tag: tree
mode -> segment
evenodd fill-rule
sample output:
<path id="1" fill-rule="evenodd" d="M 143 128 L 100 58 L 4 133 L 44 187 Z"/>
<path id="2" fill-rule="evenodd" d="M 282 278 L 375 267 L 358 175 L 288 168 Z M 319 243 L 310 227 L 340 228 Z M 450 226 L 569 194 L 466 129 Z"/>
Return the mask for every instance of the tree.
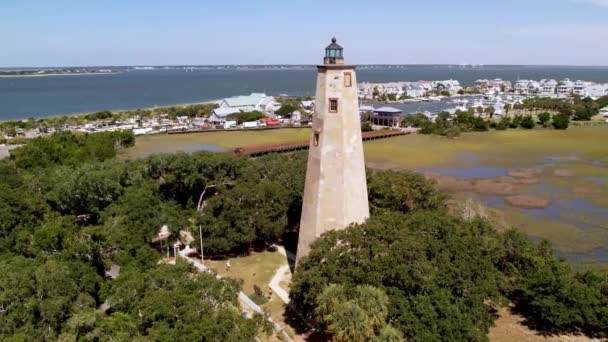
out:
<path id="1" fill-rule="evenodd" d="M 512 109 L 512 104 L 508 103 L 506 103 L 503 108 L 507 116 L 509 113 Z"/>
<path id="2" fill-rule="evenodd" d="M 493 106 L 489 106 L 484 109 L 484 111 L 487 115 L 488 118 L 492 119 L 495 112 L 495 108 Z"/>
<path id="3" fill-rule="evenodd" d="M 285 188 L 274 182 L 265 180 L 253 183 L 240 183 L 231 188 L 221 188 L 218 196 L 210 199 L 197 222 L 203 226 L 203 238 L 205 242 L 205 249 L 211 253 L 218 254 L 245 250 L 255 243 L 268 243 L 275 242 L 283 233 L 288 221 L 289 196 Z"/>
<path id="4" fill-rule="evenodd" d="M 399 211 L 404 213 L 415 210 L 424 209 L 435 209 L 444 207 L 446 198 L 444 194 L 438 191 L 434 184 L 418 173 L 410 172 L 401 172 L 386 170 L 388 171 L 375 171 L 369 174 L 368 179 L 368 189 L 370 205 L 372 212 L 378 211 L 389 210 Z"/>
<path id="5" fill-rule="evenodd" d="M 523 117 L 520 124 L 522 128 L 530 129 L 534 128 L 535 124 L 534 120 L 531 115 L 527 115 Z"/>
<path id="6" fill-rule="evenodd" d="M 372 97 L 373 99 L 377 98 L 380 94 L 380 93 L 377 87 L 375 87 L 373 88 Z"/>
<path id="7" fill-rule="evenodd" d="M 511 121 L 510 117 L 507 116 L 503 116 L 499 122 L 497 124 L 495 128 L 497 130 L 505 130 L 508 128 L 509 128 Z"/>
<path id="8" fill-rule="evenodd" d="M 487 131 L 489 128 L 488 122 L 481 117 L 475 117 L 473 121 L 473 129 L 476 131 Z"/>
<path id="9" fill-rule="evenodd" d="M 113 309 L 125 314 L 121 319 L 122 323 L 103 324 L 105 320 L 101 321 L 100 328 L 93 335 L 101 337 L 109 332 L 110 336 L 128 331 L 122 327 L 125 325 L 131 327 L 131 333 L 137 336 L 147 336 L 150 340 L 164 341 L 175 340 L 175 336 L 180 336 L 180 339 L 192 341 L 206 340 L 211 341 L 238 341 L 253 340 L 261 326 L 261 316 L 252 319 L 242 319 L 237 308 L 239 285 L 232 280 L 217 280 L 211 273 L 193 273 L 191 266 L 184 262 L 179 262 L 175 265 L 161 265 L 143 272 L 132 272 L 119 277 L 108 290 L 108 302 Z"/>
<path id="10" fill-rule="evenodd" d="M 373 336 L 373 332 L 363 309 L 362 309 L 356 304 L 350 301 L 349 301 L 339 306 L 332 314 L 329 322 L 328 323 L 328 330 L 333 336 L 335 341 L 340 342 L 364 342 Z"/>
<path id="11" fill-rule="evenodd" d="M 481 115 L 484 111 L 484 108 L 482 106 L 478 106 L 477 109 L 477 113 Z"/>
<path id="12" fill-rule="evenodd" d="M 361 286 L 357 286 L 351 289 L 340 285 L 330 285 L 316 298 L 317 306 L 315 311 L 317 320 L 326 326 L 328 331 L 333 335 L 335 340 L 340 341 L 366 341 L 382 331 L 386 324 L 388 312 L 388 297 L 383 291 L 372 286 L 365 285 Z"/>
<path id="13" fill-rule="evenodd" d="M 565 114 L 558 114 L 553 116 L 552 121 L 553 126 L 555 129 L 559 129 L 563 130 L 568 128 L 570 119 L 569 120 L 569 115 Z"/>
<path id="14" fill-rule="evenodd" d="M 589 120 L 598 113 L 597 109 L 597 105 L 594 101 L 589 98 L 583 99 L 575 99 L 573 119 L 579 121 L 585 121 Z"/>
<path id="15" fill-rule="evenodd" d="M 242 112 L 231 114 L 227 116 L 230 119 L 235 120 L 240 124 L 244 122 L 255 121 L 265 117 L 267 116 L 263 113 L 259 111 L 251 111 L 249 112 Z"/>
<path id="16" fill-rule="evenodd" d="M 511 120 L 509 127 L 512 128 L 518 128 L 520 125 L 523 119 L 521 115 L 515 115 Z"/>
<path id="17" fill-rule="evenodd" d="M 543 112 L 539 114 L 538 113 L 538 118 L 539 122 L 543 127 L 547 127 L 551 118 L 551 114 L 547 112 Z"/>
<path id="18" fill-rule="evenodd" d="M 377 336 L 374 337 L 369 341 L 374 342 L 405 342 L 405 339 L 404 339 L 402 334 L 396 329 L 390 325 L 387 325 L 382 328 Z"/>
<path id="19" fill-rule="evenodd" d="M 431 123 L 430 119 L 425 115 L 421 113 L 416 113 L 418 114 L 407 115 L 403 117 L 401 121 L 401 125 L 404 127 L 416 127 L 420 128 L 430 123 Z"/>
<path id="20" fill-rule="evenodd" d="M 289 103 L 287 103 L 282 105 L 279 109 L 275 111 L 275 113 L 284 117 L 291 117 L 292 113 L 300 109 L 297 105 Z"/>
<path id="21" fill-rule="evenodd" d="M 300 260 L 293 279 L 290 296 L 299 311 L 306 315 L 315 311 L 317 294 L 330 284 L 342 285 L 345 289 L 368 285 L 385 291 L 388 296 L 388 311 L 392 325 L 408 338 L 419 340 L 438 340 L 447 338 L 451 340 L 483 340 L 494 319 L 486 304 L 499 298 L 498 284 L 501 276 L 492 262 L 500 256 L 497 250 L 503 247 L 497 234 L 487 223 L 478 222 L 466 223 L 442 213 L 422 210 L 406 214 L 391 212 L 373 215 L 365 224 L 353 226 L 346 230 L 328 232 L 313 244 L 310 255 Z M 364 318 L 365 310 L 356 310 L 353 305 L 361 306 L 350 300 L 349 312 Z M 480 243 L 488 247 L 480 249 Z"/>

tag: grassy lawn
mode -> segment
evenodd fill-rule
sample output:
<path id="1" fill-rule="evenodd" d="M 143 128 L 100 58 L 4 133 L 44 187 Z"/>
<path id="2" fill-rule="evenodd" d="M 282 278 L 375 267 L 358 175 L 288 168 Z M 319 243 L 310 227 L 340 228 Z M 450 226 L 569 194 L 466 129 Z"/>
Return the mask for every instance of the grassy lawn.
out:
<path id="1" fill-rule="evenodd" d="M 283 265 L 287 264 L 287 258 L 278 252 L 266 252 L 256 253 L 247 256 L 241 257 L 230 258 L 231 268 L 230 272 L 226 271 L 226 260 L 215 261 L 207 260 L 204 264 L 213 269 L 224 277 L 229 277 L 243 280 L 243 284 L 242 288 L 245 293 L 250 296 L 254 293 L 253 285 L 259 286 L 265 296 L 267 297 L 270 281 L 279 267 Z M 296 336 L 293 330 L 284 321 L 283 315 L 285 310 L 285 304 L 277 295 L 273 295 L 271 300 L 260 306 L 270 314 L 273 319 L 281 325 L 290 336 L 296 341 L 302 341 L 301 336 Z M 269 336 L 259 336 L 263 342 L 282 341 L 274 335 Z M 283 281 L 280 286 L 287 285 Z M 283 289 L 289 290 L 288 286 Z"/>
<path id="2" fill-rule="evenodd" d="M 205 261 L 206 265 L 217 272 L 224 277 L 229 277 L 243 280 L 242 290 L 248 295 L 254 294 L 254 285 L 259 286 L 265 297 L 268 293 L 269 283 L 277 269 L 281 266 L 287 263 L 286 257 L 277 252 L 266 252 L 255 253 L 244 257 L 238 257 L 229 259 L 231 264 L 231 271 L 226 271 L 226 260 L 214 261 Z"/>

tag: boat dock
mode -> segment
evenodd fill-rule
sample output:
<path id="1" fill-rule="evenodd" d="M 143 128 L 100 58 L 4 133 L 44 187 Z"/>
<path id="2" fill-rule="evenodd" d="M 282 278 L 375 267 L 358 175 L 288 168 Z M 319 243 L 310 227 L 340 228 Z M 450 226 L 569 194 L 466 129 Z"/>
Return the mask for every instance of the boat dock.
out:
<path id="1" fill-rule="evenodd" d="M 243 156 L 250 156 L 254 157 L 272 153 L 283 153 L 301 150 L 305 150 L 309 148 L 310 141 L 301 141 L 292 143 L 267 145 L 244 147 L 237 147 L 230 153 Z M 398 130 L 385 130 L 379 131 L 362 132 L 362 141 L 381 139 L 404 135 L 411 133 L 409 132 Z"/>

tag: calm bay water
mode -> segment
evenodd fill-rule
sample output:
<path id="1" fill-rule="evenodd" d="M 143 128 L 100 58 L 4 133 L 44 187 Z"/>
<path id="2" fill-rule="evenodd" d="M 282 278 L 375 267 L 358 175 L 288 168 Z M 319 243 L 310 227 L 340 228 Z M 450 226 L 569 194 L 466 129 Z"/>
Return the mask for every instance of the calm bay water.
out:
<path id="1" fill-rule="evenodd" d="M 254 92 L 264 92 L 268 94 L 313 95 L 315 90 L 316 71 L 313 66 L 294 69 L 197 69 L 190 71 L 180 69 L 124 70 L 116 74 L 98 75 L 77 75 L 34 77 L 12 77 L 0 78 L 0 120 L 39 117 L 114 109 L 130 109 L 207 101 Z M 558 79 L 569 78 L 608 83 L 608 67 L 502 66 L 488 66 L 472 68 L 464 68 L 456 66 L 403 66 L 399 67 L 358 67 L 358 81 L 380 82 L 455 79 L 466 85 L 471 85 L 478 78 L 502 78 L 507 80 L 553 78 Z"/>

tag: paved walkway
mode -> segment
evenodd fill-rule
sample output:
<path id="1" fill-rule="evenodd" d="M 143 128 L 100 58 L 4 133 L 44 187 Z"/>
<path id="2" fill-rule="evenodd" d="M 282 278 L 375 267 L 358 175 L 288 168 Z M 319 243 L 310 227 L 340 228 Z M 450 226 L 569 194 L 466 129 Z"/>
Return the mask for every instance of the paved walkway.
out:
<path id="1" fill-rule="evenodd" d="M 280 287 L 280 283 L 283 279 L 285 277 L 285 273 L 290 269 L 288 264 L 281 266 L 275 273 L 269 284 L 269 286 L 275 294 L 279 296 L 284 303 L 288 304 L 290 300 L 289 295 L 284 289 Z"/>
<path id="2" fill-rule="evenodd" d="M 191 264 L 201 272 L 207 272 L 211 273 L 212 271 L 205 266 L 198 260 L 188 257 L 188 254 L 193 251 L 189 248 L 187 248 L 178 252 L 181 257 Z M 257 313 L 264 315 L 265 314 L 261 307 L 254 302 L 241 290 L 238 295 L 238 296 L 242 303 Z M 293 342 L 289 336 L 278 323 L 274 322 L 271 316 L 267 316 L 267 320 L 274 326 L 275 330 L 281 332 L 286 342 Z M 220 275 L 216 273 L 216 279 L 221 279 Z"/>

